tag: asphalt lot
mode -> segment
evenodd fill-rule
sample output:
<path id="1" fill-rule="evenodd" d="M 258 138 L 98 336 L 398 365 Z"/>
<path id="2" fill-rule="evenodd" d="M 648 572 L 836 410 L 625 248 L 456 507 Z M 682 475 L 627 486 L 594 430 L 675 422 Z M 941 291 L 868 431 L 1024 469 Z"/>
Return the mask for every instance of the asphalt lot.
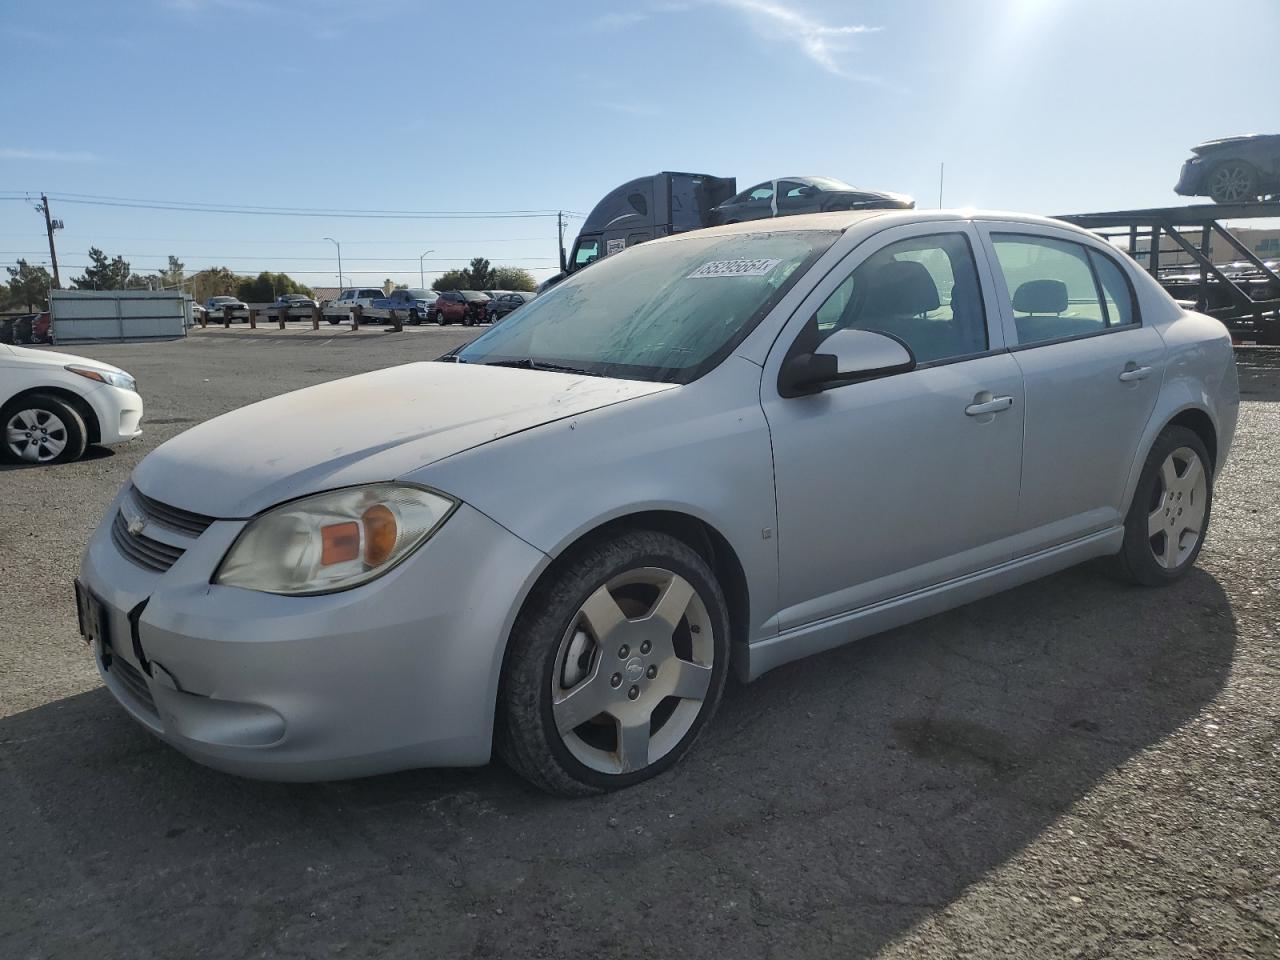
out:
<path id="1" fill-rule="evenodd" d="M 478 770 L 414 772 L 340 784 L 278 785 L 241 780 L 198 767 L 139 729 L 105 692 L 77 635 L 71 584 L 83 543 L 135 463 L 165 438 L 241 404 L 346 374 L 440 354 L 477 331 L 424 326 L 394 332 L 203 330 L 178 343 L 66 348 L 124 366 L 138 377 L 148 404 L 144 439 L 73 465 L 0 471 L 0 934 L 0 958 L 425 957 L 1278 957 L 1280 948 L 1280 352 L 1242 351 L 1243 412 L 1231 462 L 1218 481 L 1211 532 L 1196 572 L 1162 592 L 1122 586 L 1087 566 L 773 672 L 749 687 L 734 684 L 703 743 L 674 774 L 617 795 L 570 803 L 541 796 L 497 763 Z"/>

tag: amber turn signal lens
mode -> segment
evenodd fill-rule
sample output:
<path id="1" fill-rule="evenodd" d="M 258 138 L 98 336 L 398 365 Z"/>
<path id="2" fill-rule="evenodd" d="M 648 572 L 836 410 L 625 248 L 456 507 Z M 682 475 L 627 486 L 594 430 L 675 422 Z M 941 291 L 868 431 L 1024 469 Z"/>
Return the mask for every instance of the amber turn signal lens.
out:
<path id="1" fill-rule="evenodd" d="M 377 504 L 365 511 L 362 516 L 365 534 L 365 546 L 364 557 L 365 563 L 371 567 L 376 567 L 386 562 L 392 554 L 396 544 L 398 531 L 394 513 L 386 505 Z"/>
<path id="2" fill-rule="evenodd" d="M 322 546 L 320 564 L 326 566 L 355 559 L 359 556 L 360 546 L 360 534 L 359 525 L 352 521 L 323 526 L 320 530 Z"/>

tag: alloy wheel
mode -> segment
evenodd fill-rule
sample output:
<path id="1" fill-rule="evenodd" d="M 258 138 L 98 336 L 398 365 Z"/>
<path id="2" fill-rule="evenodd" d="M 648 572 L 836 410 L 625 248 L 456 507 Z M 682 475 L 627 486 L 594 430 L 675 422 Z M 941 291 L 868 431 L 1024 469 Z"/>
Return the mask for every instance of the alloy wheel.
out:
<path id="1" fill-rule="evenodd" d="M 14 455 L 27 462 L 42 463 L 54 460 L 65 450 L 68 440 L 67 426 L 56 414 L 44 409 L 29 409 L 16 412 L 6 423 L 6 443 Z"/>
<path id="2" fill-rule="evenodd" d="M 1207 504 L 1207 482 L 1204 467 L 1197 452 L 1188 447 L 1179 447 L 1167 456 L 1159 471 L 1159 481 L 1153 493 L 1147 528 L 1149 543 L 1158 565 L 1173 571 L 1181 566 L 1194 551 L 1202 535 Z"/>
<path id="3" fill-rule="evenodd" d="M 1210 193 L 1213 198 L 1223 203 L 1237 203 L 1253 199 L 1253 177 L 1249 169 L 1241 164 L 1222 164 L 1214 170 L 1209 183 Z"/>
<path id="4" fill-rule="evenodd" d="M 642 567 L 616 576 L 593 592 L 574 615 L 557 648 L 552 679 L 552 711 L 557 732 L 570 754 L 590 769 L 609 774 L 631 774 L 659 760 L 677 746 L 694 725 L 711 690 L 715 644 L 713 621 L 694 587 L 683 576 L 659 567 Z"/>

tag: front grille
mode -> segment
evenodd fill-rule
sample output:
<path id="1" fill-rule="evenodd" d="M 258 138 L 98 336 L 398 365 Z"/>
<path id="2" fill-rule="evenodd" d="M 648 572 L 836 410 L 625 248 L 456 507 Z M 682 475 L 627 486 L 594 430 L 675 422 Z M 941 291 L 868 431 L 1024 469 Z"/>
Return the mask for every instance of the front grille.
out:
<path id="1" fill-rule="evenodd" d="M 129 491 L 145 518 L 180 532 L 195 536 L 199 536 L 214 522 L 215 518 L 163 504 L 145 495 L 134 486 Z"/>
<path id="2" fill-rule="evenodd" d="M 156 707 L 143 674 L 130 663 L 119 656 L 112 655 L 106 668 L 108 673 L 118 681 L 135 701 L 152 713 L 156 713 Z"/>
<path id="3" fill-rule="evenodd" d="M 133 562 L 145 568 L 160 572 L 167 571 L 185 552 L 183 548 L 170 545 L 141 534 L 130 534 L 123 513 L 117 512 L 111 531 L 113 541 L 118 549 Z"/>

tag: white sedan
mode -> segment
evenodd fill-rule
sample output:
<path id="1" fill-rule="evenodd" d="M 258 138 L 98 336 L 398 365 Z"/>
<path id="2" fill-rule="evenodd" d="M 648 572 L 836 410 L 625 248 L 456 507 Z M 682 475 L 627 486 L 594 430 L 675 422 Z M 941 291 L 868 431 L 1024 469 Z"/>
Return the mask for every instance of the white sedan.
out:
<path id="1" fill-rule="evenodd" d="M 4 431 L 4 442 L 0 449 L 0 460 L 34 463 L 57 463 L 79 459 L 89 443 L 115 445 L 139 436 L 143 407 L 134 378 L 119 368 L 91 359 L 42 350 L 0 344 L 0 418 Z"/>

